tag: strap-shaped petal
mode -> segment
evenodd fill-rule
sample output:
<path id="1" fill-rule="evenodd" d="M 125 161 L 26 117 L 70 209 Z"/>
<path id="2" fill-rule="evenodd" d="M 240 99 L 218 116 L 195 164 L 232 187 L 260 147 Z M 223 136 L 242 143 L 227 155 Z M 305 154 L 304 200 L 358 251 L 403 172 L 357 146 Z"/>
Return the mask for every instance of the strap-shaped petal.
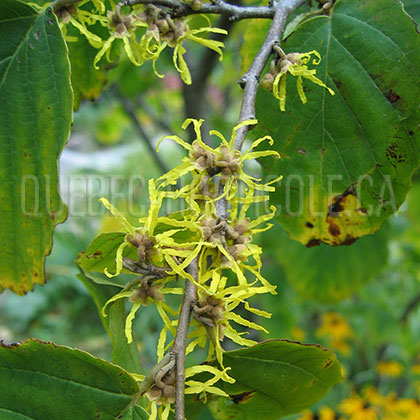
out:
<path id="1" fill-rule="evenodd" d="M 129 233 L 133 234 L 135 229 L 127 219 L 122 215 L 120 211 L 109 202 L 110 201 L 103 197 L 99 199 L 99 200 L 110 212 L 113 216 L 117 217 L 120 222 L 126 229 Z"/>
<path id="2" fill-rule="evenodd" d="M 110 273 L 107 268 L 105 268 L 104 273 L 108 278 L 116 277 L 117 276 L 121 273 L 123 266 L 123 251 L 125 247 L 129 245 L 129 243 L 124 241 L 120 245 L 117 250 L 116 255 L 115 262 L 116 260 L 116 270 L 115 274 Z"/>
<path id="3" fill-rule="evenodd" d="M 115 40 L 115 36 L 111 35 L 110 38 L 108 38 L 107 42 L 106 40 L 102 47 L 96 55 L 94 59 L 93 66 L 94 64 L 95 69 L 99 69 L 98 63 L 105 54 L 106 53 L 111 49 L 111 46 L 114 40 Z"/>
<path id="4" fill-rule="evenodd" d="M 132 323 L 135 317 L 136 311 L 140 308 L 141 304 L 141 300 L 134 303 L 126 319 L 125 326 L 125 333 L 127 340 L 129 344 L 133 341 L 132 334 Z"/>
<path id="5" fill-rule="evenodd" d="M 268 334 L 268 331 L 263 327 L 255 323 L 248 320 L 233 312 L 229 312 L 225 314 L 225 318 L 233 321 L 237 323 L 238 324 L 257 330 L 263 331 Z"/>
<path id="6" fill-rule="evenodd" d="M 106 309 L 109 304 L 117 300 L 130 297 L 132 293 L 132 291 L 123 291 L 113 296 L 106 302 L 102 308 L 101 313 L 102 311 L 102 316 L 105 317 L 107 316 Z"/>

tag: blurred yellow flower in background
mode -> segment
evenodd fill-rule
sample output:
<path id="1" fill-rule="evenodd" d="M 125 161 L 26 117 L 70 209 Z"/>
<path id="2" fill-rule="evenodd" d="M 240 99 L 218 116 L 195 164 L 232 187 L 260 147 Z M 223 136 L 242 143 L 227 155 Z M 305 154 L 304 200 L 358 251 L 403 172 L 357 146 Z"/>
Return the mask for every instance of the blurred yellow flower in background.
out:
<path id="1" fill-rule="evenodd" d="M 353 338 L 354 334 L 352 328 L 341 314 L 334 312 L 327 312 L 322 315 L 320 327 L 316 331 L 316 335 L 326 339 L 330 347 L 346 355 L 350 353 L 350 347 L 347 341 Z"/>
<path id="2" fill-rule="evenodd" d="M 379 361 L 376 366 L 376 370 L 379 374 L 383 376 L 396 377 L 400 376 L 402 373 L 404 368 L 403 367 L 399 362 L 395 361 Z"/>

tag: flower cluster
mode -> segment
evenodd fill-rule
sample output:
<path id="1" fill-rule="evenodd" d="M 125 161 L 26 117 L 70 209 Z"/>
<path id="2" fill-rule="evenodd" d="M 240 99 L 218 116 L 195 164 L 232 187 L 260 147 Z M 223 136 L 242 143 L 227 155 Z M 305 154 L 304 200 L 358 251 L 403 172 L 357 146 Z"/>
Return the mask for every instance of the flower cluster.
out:
<path id="1" fill-rule="evenodd" d="M 242 126 L 256 124 L 256 120 L 245 121 L 234 128 L 229 142 L 221 133 L 214 131 L 209 132 L 220 139 L 220 145 L 213 149 L 203 141 L 201 131 L 202 120 L 187 119 L 183 126 L 184 130 L 192 123 L 197 137 L 191 145 L 178 136 L 168 136 L 163 139 L 171 139 L 181 145 L 189 152 L 180 165 L 155 180 L 149 180 L 150 209 L 147 216 L 139 220 L 140 227 L 133 227 L 124 216 L 105 199 L 100 199 L 111 213 L 119 218 L 127 233 L 116 254 L 116 273 L 104 272 L 109 277 L 119 275 L 122 270 L 135 274 L 141 274 L 108 301 L 103 309 L 105 316 L 107 306 L 118 299 L 128 298 L 133 304 L 126 321 L 126 334 L 128 341 L 132 340 L 131 325 L 136 312 L 142 305 L 151 303 L 155 304 L 164 324 L 159 339 L 157 352 L 159 361 L 174 343 L 167 335 L 175 336 L 177 311 L 165 303 L 165 294 L 183 294 L 183 288 L 169 286 L 178 277 L 187 279 L 198 287 L 197 298 L 193 306 L 193 329 L 189 335 L 188 354 L 197 347 L 208 348 L 208 360 L 216 357 L 220 368 L 208 365 L 194 366 L 186 370 L 186 394 L 209 393 L 226 396 L 225 392 L 215 385 L 219 380 L 233 382 L 223 364 L 222 340 L 226 337 L 239 345 L 248 346 L 256 343 L 236 330 L 235 324 L 266 332 L 263 327 L 234 312 L 241 305 L 252 314 L 263 317 L 271 317 L 269 313 L 251 306 L 248 300 L 253 296 L 264 293 L 275 293 L 275 288 L 262 275 L 261 248 L 252 242 L 253 236 L 272 227 L 267 222 L 273 217 L 275 208 L 251 221 L 247 214 L 252 204 L 268 200 L 267 192 L 274 191 L 273 182 L 266 184 L 244 172 L 243 163 L 247 160 L 271 155 L 278 156 L 276 151 L 254 151 L 255 147 L 267 140 L 272 144 L 272 139 L 268 136 L 257 140 L 242 155 L 233 148 L 237 130 Z M 170 414 L 173 397 L 172 371 L 170 369 L 151 389 L 149 393 L 153 413 L 158 413 L 164 420 Z M 164 200 L 184 200 L 189 209 L 164 216 L 159 211 Z M 216 211 L 217 201 L 227 199 L 228 214 L 221 218 Z M 198 276 L 194 277 L 186 270 L 193 260 L 198 261 Z M 204 382 L 197 382 L 192 376 L 202 372 L 211 373 L 211 378 Z M 137 249 L 137 259 L 130 259 L 124 256 L 128 248 Z M 187 181 L 183 187 L 178 187 L 181 178 Z"/>
<path id="2" fill-rule="evenodd" d="M 400 398 L 393 392 L 383 396 L 373 386 L 363 389 L 361 395 L 354 393 L 349 397 L 344 399 L 339 403 L 338 408 L 334 410 L 326 406 L 321 407 L 317 414 L 311 411 L 305 411 L 298 420 L 313 420 L 317 419 L 324 420 L 413 420 L 420 418 L 420 405 L 418 401 L 413 398 Z"/>
<path id="3" fill-rule="evenodd" d="M 271 62 L 269 73 L 265 74 L 261 82 L 262 87 L 273 92 L 274 97 L 279 100 L 280 110 L 285 112 L 286 98 L 286 81 L 288 73 L 297 77 L 297 90 L 302 103 L 305 104 L 307 100 L 303 87 L 303 77 L 318 85 L 326 88 L 332 96 L 336 93 L 319 79 L 315 75 L 317 70 L 313 69 L 309 69 L 307 65 L 313 54 L 316 58 L 312 60 L 312 65 L 318 65 L 321 61 L 321 57 L 318 52 L 314 50 L 307 53 L 293 53 L 285 54 L 282 49 L 277 46 L 275 48 L 279 56 Z"/>
<path id="4" fill-rule="evenodd" d="M 202 18 L 206 20 L 206 26 L 196 29 L 190 29 L 189 24 L 193 17 L 173 19 L 166 11 L 151 4 L 146 6 L 134 6 L 129 13 L 122 12 L 120 4 L 115 5 L 115 9 L 106 11 L 104 4 L 101 0 L 85 0 L 78 4 L 63 8 L 55 12 L 61 21 L 63 32 L 66 37 L 67 41 L 75 41 L 75 38 L 66 36 L 66 24 L 72 24 L 82 34 L 86 37 L 91 45 L 99 50 L 94 60 L 94 66 L 98 69 L 98 64 L 104 57 L 111 62 L 111 49 L 114 42 L 120 40 L 129 59 L 135 66 L 140 66 L 149 61 L 153 63 L 154 72 L 159 77 L 164 77 L 156 71 L 156 62 L 163 50 L 169 47 L 173 49 L 173 62 L 183 81 L 187 84 L 191 84 L 191 75 L 184 57 L 186 50 L 184 46 L 184 41 L 189 40 L 200 44 L 217 52 L 222 60 L 224 43 L 220 41 L 202 38 L 201 34 L 208 33 L 228 34 L 225 30 L 211 27 L 209 19 L 202 14 Z M 110 35 L 108 39 L 103 40 L 88 28 L 98 22 L 109 29 Z M 80 6 L 91 2 L 96 9 L 88 11 Z"/>

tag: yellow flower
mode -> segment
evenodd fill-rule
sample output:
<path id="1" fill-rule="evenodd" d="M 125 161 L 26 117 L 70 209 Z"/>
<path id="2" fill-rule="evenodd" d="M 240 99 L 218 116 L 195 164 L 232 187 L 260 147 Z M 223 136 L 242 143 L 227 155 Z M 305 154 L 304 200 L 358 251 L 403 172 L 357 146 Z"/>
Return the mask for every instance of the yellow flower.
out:
<path id="1" fill-rule="evenodd" d="M 316 335 L 327 338 L 330 346 L 335 349 L 342 352 L 344 354 L 349 354 L 350 348 L 346 340 L 348 340 L 352 338 L 354 334 L 350 326 L 342 315 L 334 312 L 329 312 L 322 315 L 321 323 L 320 327 L 316 331 Z"/>
<path id="2" fill-rule="evenodd" d="M 274 140 L 269 136 L 265 136 L 254 141 L 249 149 L 242 153 L 234 149 L 234 143 L 238 130 L 245 125 L 255 125 L 258 120 L 247 120 L 234 127 L 229 141 L 219 132 L 213 129 L 208 133 L 217 137 L 222 141 L 219 147 L 212 148 L 202 141 L 201 127 L 205 120 L 186 119 L 182 126 L 184 130 L 192 123 L 197 137 L 191 145 L 178 136 L 164 136 L 159 143 L 166 139 L 171 139 L 189 151 L 189 156 L 184 159 L 182 164 L 165 174 L 157 180 L 159 190 L 169 185 L 175 185 L 179 178 L 187 174 L 193 174 L 194 180 L 176 193 L 167 193 L 166 196 L 170 198 L 178 198 L 182 197 L 190 199 L 189 202 L 198 213 L 202 211 L 192 203 L 191 199 L 198 200 L 212 200 L 211 191 L 202 191 L 207 184 L 208 179 L 215 174 L 221 174 L 221 181 L 224 186 L 224 195 L 213 197 L 213 201 L 223 199 L 232 200 L 235 207 L 232 212 L 236 211 L 238 203 L 243 204 L 246 210 L 251 203 L 268 200 L 268 196 L 254 197 L 254 191 L 273 192 L 275 188 L 270 185 L 279 181 L 281 177 L 265 184 L 259 182 L 260 180 L 250 176 L 243 170 L 243 163 L 248 160 L 269 156 L 280 156 L 275 150 L 261 151 L 252 150 L 267 139 L 272 146 Z M 245 197 L 235 197 L 237 189 L 237 180 L 242 181 L 249 189 L 249 194 Z"/>
<path id="3" fill-rule="evenodd" d="M 334 410 L 326 406 L 322 406 L 319 412 L 319 420 L 335 420 L 336 416 Z"/>
<path id="4" fill-rule="evenodd" d="M 149 53 L 151 49 L 143 44 L 141 44 L 142 49 L 139 48 L 136 38 L 135 31 L 137 27 L 147 27 L 148 25 L 144 22 L 138 19 L 136 15 L 132 14 L 125 15 L 121 13 L 120 6 L 117 5 L 114 12 L 108 11 L 107 15 L 108 19 L 108 27 L 113 31 L 110 37 L 105 42 L 101 42 L 100 49 L 96 55 L 93 63 L 95 68 L 98 69 L 98 63 L 106 53 L 109 62 L 109 56 L 113 42 L 117 39 L 121 39 L 123 43 L 125 51 L 131 62 L 137 66 L 139 66 L 143 64 L 145 60 L 144 52 Z M 154 52 L 157 56 L 161 53 L 156 51 Z"/>
<path id="5" fill-rule="evenodd" d="M 131 13 L 125 16 L 121 12 L 118 4 L 113 12 L 108 12 L 109 27 L 114 30 L 108 40 L 104 42 L 94 60 L 95 68 L 105 54 L 109 57 L 109 52 L 115 39 L 122 39 L 126 53 L 132 63 L 137 66 L 141 66 L 147 61 L 152 61 L 155 74 L 159 77 L 164 77 L 156 71 L 156 61 L 163 50 L 167 47 L 173 48 L 173 62 L 183 81 L 187 84 L 191 84 L 191 76 L 184 57 L 186 50 L 183 43 L 186 39 L 200 44 L 218 53 L 221 60 L 223 56 L 222 49 L 225 45 L 220 41 L 202 38 L 198 35 L 205 33 L 227 34 L 226 30 L 211 27 L 209 20 L 205 17 L 210 25 L 197 29 L 189 29 L 188 22 L 194 17 L 181 18 L 174 20 L 160 9 L 153 5 L 148 5 L 142 13 Z M 137 42 L 136 30 L 140 27 L 147 29 Z"/>
<path id="6" fill-rule="evenodd" d="M 309 69 L 307 65 L 313 54 L 316 58 L 312 60 L 312 65 L 319 65 L 321 58 L 320 54 L 315 50 L 305 53 L 293 53 L 285 54 L 280 47 L 276 46 L 274 50 L 279 54 L 279 58 L 272 61 L 271 65 L 270 72 L 265 75 L 261 83 L 263 87 L 272 90 L 274 97 L 279 100 L 280 110 L 285 112 L 286 96 L 286 81 L 288 73 L 297 77 L 297 88 L 299 96 L 303 104 L 307 103 L 307 99 L 303 87 L 303 77 L 318 85 L 327 89 L 330 94 L 334 96 L 335 92 L 323 83 L 320 79 L 315 76 L 317 69 Z"/>
<path id="7" fill-rule="evenodd" d="M 223 53 L 222 48 L 224 48 L 224 44 L 220 41 L 202 38 L 196 35 L 204 33 L 215 33 L 227 35 L 227 31 L 223 29 L 211 27 L 209 21 L 205 15 L 202 16 L 207 19 L 209 26 L 198 29 L 190 29 L 187 24 L 192 18 L 191 16 L 183 20 L 184 29 L 179 37 L 173 41 L 173 46 L 169 41 L 169 46 L 174 47 L 173 58 L 174 66 L 180 74 L 183 81 L 188 85 L 192 83 L 191 75 L 186 62 L 183 56 L 186 52 L 183 43 L 186 39 L 200 44 L 218 53 L 220 61 L 223 59 Z M 179 21 L 183 21 L 180 18 Z"/>
<path id="8" fill-rule="evenodd" d="M 403 371 L 403 367 L 399 362 L 395 361 L 381 361 L 377 363 L 376 368 L 377 371 L 380 375 L 392 377 L 397 377 L 401 375 Z"/>
<path id="9" fill-rule="evenodd" d="M 305 337 L 305 333 L 304 330 L 296 326 L 295 326 L 292 328 L 291 335 L 293 339 L 301 342 L 304 341 Z"/>
<path id="10" fill-rule="evenodd" d="M 297 420 L 314 420 L 314 415 L 311 411 L 307 410 L 305 410 Z"/>
<path id="11" fill-rule="evenodd" d="M 342 401 L 339 405 L 340 411 L 349 416 L 349 420 L 377 420 L 378 418 L 376 413 L 373 407 L 368 407 L 360 396 L 355 395 Z"/>
<path id="12" fill-rule="evenodd" d="M 76 28 L 81 34 L 85 36 L 89 43 L 95 48 L 101 48 L 103 42 L 100 37 L 88 30 L 87 26 L 91 26 L 98 22 L 102 25 L 105 25 L 107 20 L 105 16 L 81 8 L 83 5 L 92 1 L 97 12 L 102 13 L 105 11 L 105 6 L 101 1 L 95 0 L 84 0 L 77 5 L 64 6 L 55 12 L 60 21 L 60 25 L 63 35 L 68 42 L 73 42 L 77 41 L 77 37 L 71 37 L 67 35 L 67 24 L 70 24 Z"/>
<path id="13" fill-rule="evenodd" d="M 381 406 L 383 405 L 385 400 L 383 396 L 379 394 L 379 393 L 376 388 L 372 387 L 374 386 L 369 386 L 363 390 L 363 395 L 365 400 L 370 404 L 377 406 Z"/>
<path id="14" fill-rule="evenodd" d="M 416 375 L 420 375 L 420 364 L 414 364 L 411 368 L 412 373 Z"/>

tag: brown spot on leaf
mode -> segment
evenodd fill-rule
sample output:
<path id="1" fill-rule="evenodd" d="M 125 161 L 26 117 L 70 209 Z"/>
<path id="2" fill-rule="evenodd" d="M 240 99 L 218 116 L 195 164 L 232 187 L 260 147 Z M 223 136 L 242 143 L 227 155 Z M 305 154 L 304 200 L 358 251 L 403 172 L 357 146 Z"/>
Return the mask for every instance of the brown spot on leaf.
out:
<path id="1" fill-rule="evenodd" d="M 294 151 L 297 151 L 295 152 L 299 154 L 306 155 L 307 153 L 307 151 L 302 148 L 298 148 Z"/>
<path id="2" fill-rule="evenodd" d="M 94 258 L 94 259 L 96 258 L 100 258 L 102 254 L 102 251 L 96 250 L 98 251 L 96 251 L 92 254 L 90 254 L 79 253 L 79 257 L 83 256 L 83 254 L 84 254 L 87 259 Z"/>
<path id="3" fill-rule="evenodd" d="M 321 244 L 321 240 L 319 239 L 314 238 L 312 239 L 308 242 L 307 243 L 305 246 L 308 248 L 314 247 L 315 246 L 319 246 Z"/>
<path id="4" fill-rule="evenodd" d="M 351 235 L 347 235 L 345 239 L 342 243 L 344 245 L 350 245 L 354 243 L 358 238 L 352 237 Z"/>
<path id="5" fill-rule="evenodd" d="M 308 222 L 307 223 L 306 221 L 305 226 L 309 228 L 313 228 L 314 226 L 312 223 Z"/>
<path id="6" fill-rule="evenodd" d="M 338 213 L 342 212 L 345 208 L 346 200 L 347 202 L 346 197 L 350 195 L 357 196 L 352 183 L 342 194 L 337 195 L 333 197 L 333 203 L 329 206 L 327 216 L 334 216 L 332 217 L 338 216 Z"/>
<path id="7" fill-rule="evenodd" d="M 250 391 L 246 392 L 243 392 L 239 394 L 231 395 L 230 394 L 230 399 L 236 404 L 242 403 L 247 400 L 251 398 L 255 392 L 256 391 Z"/>
<path id="8" fill-rule="evenodd" d="M 55 212 L 51 212 L 51 220 L 54 221 L 56 217 L 56 213 Z"/>
<path id="9" fill-rule="evenodd" d="M 396 160 L 399 163 L 405 162 L 405 156 L 400 153 L 399 147 L 398 143 L 394 142 L 392 142 L 387 148 L 385 153 L 387 158 Z"/>
<path id="10" fill-rule="evenodd" d="M 331 223 L 329 227 L 329 231 L 332 236 L 339 236 L 341 232 L 339 227 L 336 225 L 337 224 Z"/>
<path id="11" fill-rule="evenodd" d="M 411 136 L 415 135 L 414 134 L 414 132 L 413 131 L 409 131 L 409 133 L 407 133 Z"/>
<path id="12" fill-rule="evenodd" d="M 326 369 L 327 368 L 332 364 L 333 360 L 331 359 L 327 359 L 322 368 L 322 369 Z"/>
<path id="13" fill-rule="evenodd" d="M 18 342 L 14 342 L 9 344 L 4 343 L 4 341 L 2 340 L 0 340 L 0 346 L 6 348 L 10 348 L 17 347 L 22 343 Z"/>
<path id="14" fill-rule="evenodd" d="M 390 89 L 388 93 L 385 95 L 389 102 L 392 104 L 396 102 L 400 99 L 400 96 L 395 92 L 391 89 Z"/>

